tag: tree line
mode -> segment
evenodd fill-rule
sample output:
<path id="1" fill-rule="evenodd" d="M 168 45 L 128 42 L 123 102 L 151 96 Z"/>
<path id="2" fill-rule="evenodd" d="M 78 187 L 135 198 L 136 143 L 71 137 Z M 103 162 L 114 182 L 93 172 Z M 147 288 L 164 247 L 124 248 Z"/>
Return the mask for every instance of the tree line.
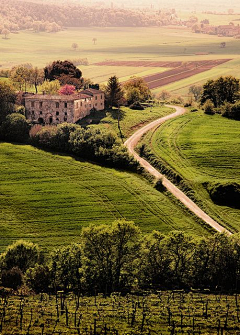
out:
<path id="1" fill-rule="evenodd" d="M 15 289 L 24 284 L 36 292 L 56 292 L 60 290 L 67 292 L 71 291 L 91 295 L 102 293 L 108 295 L 114 292 L 126 293 L 131 291 L 154 290 L 183 289 L 209 289 L 213 291 L 239 291 L 240 251 L 239 235 L 229 236 L 217 233 L 208 237 L 197 238 L 179 231 L 173 231 L 167 236 L 158 231 L 154 231 L 147 235 L 142 234 L 140 230 L 133 222 L 117 221 L 110 225 L 91 226 L 82 229 L 78 243 L 56 248 L 49 253 L 43 253 L 37 244 L 21 240 L 16 242 L 8 247 L 0 256 L 1 282 L 2 286 Z"/>
<path id="2" fill-rule="evenodd" d="M 87 6 L 69 3 L 65 5 L 61 4 L 44 4 L 28 1 L 24 1 L 8 0 L 7 2 L 3 1 L 1 2 L 0 13 L 0 32 L 7 29 L 8 33 L 27 29 L 31 29 L 36 32 L 46 31 L 49 32 L 56 32 L 63 29 L 63 27 L 82 27 L 93 26 L 108 27 L 121 26 L 125 27 L 152 26 L 158 26 L 170 24 L 175 24 L 179 21 L 175 15 L 174 19 L 171 11 L 148 12 L 141 10 L 117 8 L 109 8 L 101 5 L 95 6 Z"/>

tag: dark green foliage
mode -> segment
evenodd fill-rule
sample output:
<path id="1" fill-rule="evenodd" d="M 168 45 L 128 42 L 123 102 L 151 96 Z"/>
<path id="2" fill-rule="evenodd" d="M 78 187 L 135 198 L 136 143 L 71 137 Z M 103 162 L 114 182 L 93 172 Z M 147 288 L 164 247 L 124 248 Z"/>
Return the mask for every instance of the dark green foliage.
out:
<path id="1" fill-rule="evenodd" d="M 3 286 L 6 287 L 11 288 L 15 290 L 23 284 L 23 275 L 21 270 L 17 267 L 13 267 L 12 269 L 8 270 L 3 270 L 2 272 L 1 281 Z"/>
<path id="2" fill-rule="evenodd" d="M 205 114 L 212 115 L 216 114 L 215 113 L 214 109 L 214 105 L 212 101 L 211 100 L 207 100 L 204 105 L 203 107 Z"/>
<path id="3" fill-rule="evenodd" d="M 65 60 L 66 61 L 60 61 L 58 60 L 49 65 L 44 68 L 45 80 L 49 80 L 52 81 L 58 79 L 62 85 L 68 84 L 73 85 L 78 88 L 80 88 L 82 84 L 81 80 L 82 74 L 82 73 L 74 64 L 69 61 Z"/>
<path id="4" fill-rule="evenodd" d="M 26 282 L 29 287 L 37 293 L 44 292 L 48 292 L 51 282 L 51 274 L 48 266 L 46 265 L 42 265 L 36 264 L 36 266 L 32 268 L 29 268 L 26 272 Z"/>
<path id="5" fill-rule="evenodd" d="M 208 190 L 212 200 L 217 204 L 231 207 L 240 209 L 240 186 L 239 184 L 234 182 L 235 183 L 230 183 L 220 184 L 220 183 L 208 185 Z"/>
<path id="6" fill-rule="evenodd" d="M 93 160 L 102 163 L 102 164 L 126 169 L 134 170 L 138 169 L 138 164 L 133 157 L 129 156 L 127 149 L 120 143 L 116 135 L 110 132 L 104 132 L 98 129 L 85 129 L 80 126 L 72 124 L 62 124 L 55 127 L 44 127 L 36 134 L 31 139 L 33 144 L 44 148 L 48 148 L 64 152 L 71 153 L 79 157 Z"/>
<path id="7" fill-rule="evenodd" d="M 203 92 L 200 101 L 202 105 L 208 100 L 212 101 L 214 105 L 214 107 L 218 107 L 222 105 L 226 102 L 233 103 L 239 98 L 239 90 L 240 88 L 239 79 L 235 78 L 231 76 L 228 76 L 224 77 L 219 77 L 218 79 L 214 80 L 210 80 L 206 82 L 203 87 Z"/>
<path id="8" fill-rule="evenodd" d="M 81 277 L 82 257 L 82 252 L 81 245 L 77 244 L 73 244 L 68 246 L 56 249 L 51 253 L 50 258 L 50 263 L 49 265 L 51 273 L 52 283 L 52 287 L 54 291 L 61 290 L 68 291 L 70 290 L 75 291 L 79 289 L 81 285 L 80 281 Z"/>
<path id="9" fill-rule="evenodd" d="M 140 102 L 135 102 L 129 106 L 130 109 L 137 110 L 144 110 L 144 108 Z"/>
<path id="10" fill-rule="evenodd" d="M 110 77 L 108 81 L 105 93 L 106 100 L 106 104 L 111 108 L 114 107 L 118 107 L 121 103 L 122 98 L 123 100 L 123 95 L 124 95 L 121 84 L 119 82 L 118 78 L 115 76 L 111 77 Z"/>
<path id="11" fill-rule="evenodd" d="M 24 115 L 17 113 L 14 113 L 7 115 L 5 120 L 0 127 L 0 131 L 1 135 L 0 138 L 4 140 L 18 142 L 25 142 L 29 139 L 29 134 L 30 126 L 26 119 Z"/>
<path id="12" fill-rule="evenodd" d="M 228 103 L 224 105 L 223 110 L 222 116 L 226 117 L 231 119 L 240 120 L 240 102 L 235 102 L 237 103 L 233 104 Z"/>
<path id="13" fill-rule="evenodd" d="M 158 179 L 160 180 L 157 180 L 154 186 L 155 188 L 156 189 L 161 192 L 165 191 L 166 189 L 163 184 L 163 180 L 162 179 Z"/>
<path id="14" fill-rule="evenodd" d="M 10 270 L 11 269 L 15 267 L 18 267 L 24 274 L 28 268 L 33 267 L 34 267 L 36 263 L 40 262 L 42 257 L 39 249 L 38 246 L 30 242 L 20 240 L 15 243 L 11 245 L 7 248 L 6 252 L 1 255 L 1 265 L 2 269 Z"/>
<path id="15" fill-rule="evenodd" d="M 0 82 L 0 126 L 5 119 L 8 114 L 12 113 L 14 109 L 14 105 L 16 98 L 15 92 L 12 86 L 7 83 L 3 81 L 4 82 Z"/>

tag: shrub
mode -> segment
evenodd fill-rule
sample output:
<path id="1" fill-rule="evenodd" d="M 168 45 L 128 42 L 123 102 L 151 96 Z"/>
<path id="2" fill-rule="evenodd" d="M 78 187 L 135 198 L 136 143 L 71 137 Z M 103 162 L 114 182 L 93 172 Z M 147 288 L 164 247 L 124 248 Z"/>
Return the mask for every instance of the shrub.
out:
<path id="1" fill-rule="evenodd" d="M 203 107 L 205 114 L 211 115 L 215 114 L 214 107 L 214 105 L 211 100 L 207 100 L 204 105 Z"/>
<path id="2" fill-rule="evenodd" d="M 37 264 L 34 268 L 29 268 L 26 272 L 26 281 L 30 288 L 31 288 L 37 293 L 44 292 L 48 292 L 51 281 L 51 275 L 48 266 L 42 265 Z"/>
<path id="3" fill-rule="evenodd" d="M 222 116 L 237 120 L 240 120 L 240 102 L 236 102 L 235 104 L 231 104 L 227 103 L 224 105 L 224 107 L 223 111 Z"/>
<path id="4" fill-rule="evenodd" d="M 0 130 L 1 134 L 1 138 L 5 140 L 12 141 L 20 142 L 24 142 L 29 138 L 29 134 L 30 126 L 25 117 L 21 114 L 17 113 L 12 113 L 14 114 L 7 115 L 5 120 L 2 124 Z"/>
<path id="5" fill-rule="evenodd" d="M 135 110 L 144 110 L 144 107 L 139 103 L 141 102 L 135 102 L 129 106 L 130 109 Z"/>
<path id="6" fill-rule="evenodd" d="M 21 270 L 17 267 L 13 267 L 12 269 L 8 270 L 3 270 L 1 278 L 2 284 L 5 287 L 11 288 L 15 290 L 23 284 L 23 275 Z"/>
<path id="7" fill-rule="evenodd" d="M 231 207 L 240 209 L 240 185 L 236 183 L 231 183 L 221 184 L 217 183 L 219 184 L 209 185 L 208 187 L 208 191 L 212 200 L 217 204 Z"/>

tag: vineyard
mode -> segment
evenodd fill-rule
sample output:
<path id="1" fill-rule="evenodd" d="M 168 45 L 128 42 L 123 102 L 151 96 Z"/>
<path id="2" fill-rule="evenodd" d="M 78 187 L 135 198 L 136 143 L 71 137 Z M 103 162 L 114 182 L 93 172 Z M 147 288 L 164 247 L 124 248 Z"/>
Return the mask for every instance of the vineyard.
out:
<path id="1" fill-rule="evenodd" d="M 84 297 L 77 295 L 66 295 L 61 291 L 54 296 L 43 294 L 35 296 L 9 296 L 2 297 L 0 311 L 0 331 L 1 335 L 16 334 L 73 334 L 96 335 L 103 334 L 130 335 L 145 334 L 150 335 L 159 334 L 239 334 L 240 328 L 239 295 L 226 295 L 218 294 L 214 295 L 196 291 L 188 293 L 181 291 L 160 291 L 155 294 L 135 295 L 128 294 L 124 297 L 117 293 L 113 293 L 110 297 L 105 298 L 100 293 L 94 297 Z"/>
<path id="2" fill-rule="evenodd" d="M 172 69 L 163 72 L 143 77 L 146 83 L 147 83 L 150 89 L 155 89 L 183 79 L 185 79 L 200 73 L 210 70 L 215 67 L 224 63 L 230 61 L 230 59 L 217 59 L 215 60 L 208 60 L 184 62 L 165 62 L 157 61 L 153 62 L 143 61 L 109 61 L 97 63 L 94 65 L 103 66 L 125 66 L 134 67 L 132 66 L 141 67 L 159 67 L 170 68 Z"/>

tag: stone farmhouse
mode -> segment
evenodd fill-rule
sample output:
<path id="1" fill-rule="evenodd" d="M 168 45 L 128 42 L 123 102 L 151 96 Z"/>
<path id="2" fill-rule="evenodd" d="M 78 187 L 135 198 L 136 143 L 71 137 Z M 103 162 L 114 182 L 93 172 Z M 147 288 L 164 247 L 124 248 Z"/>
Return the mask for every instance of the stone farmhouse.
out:
<path id="1" fill-rule="evenodd" d="M 104 101 L 105 99 L 104 92 L 99 90 L 89 88 L 84 90 L 79 93 L 71 95 L 57 95 L 37 94 L 25 96 L 25 102 L 26 118 L 31 121 L 36 123 L 49 125 L 52 124 L 54 125 L 65 122 L 74 123 L 88 115 L 93 111 L 99 111 L 104 110 Z"/>

